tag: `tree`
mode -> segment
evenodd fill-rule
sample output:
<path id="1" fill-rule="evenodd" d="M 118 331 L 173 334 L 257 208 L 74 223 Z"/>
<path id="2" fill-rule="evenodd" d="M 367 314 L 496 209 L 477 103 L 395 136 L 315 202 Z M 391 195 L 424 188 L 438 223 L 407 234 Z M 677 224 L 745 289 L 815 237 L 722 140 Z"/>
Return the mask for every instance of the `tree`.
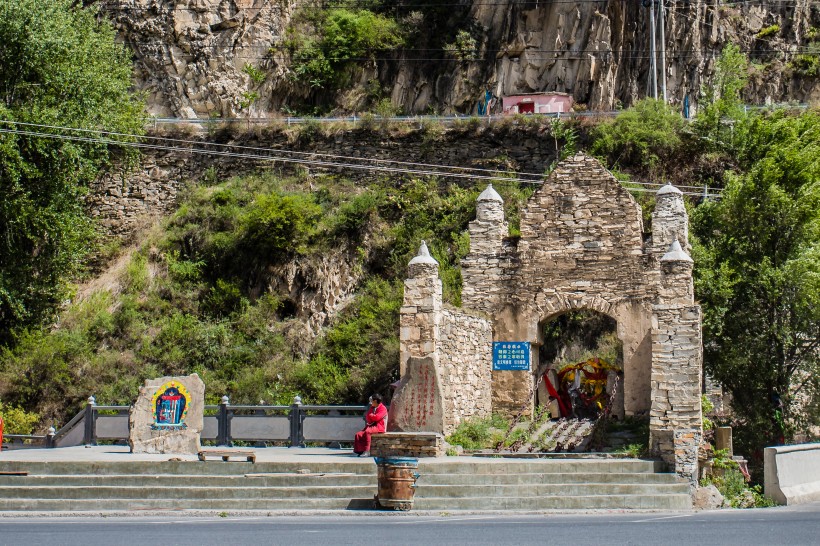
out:
<path id="1" fill-rule="evenodd" d="M 717 62 L 713 81 L 702 91 L 705 96 L 704 104 L 695 121 L 695 127 L 698 134 L 707 142 L 708 146 L 731 155 L 737 144 L 744 137 L 741 125 L 745 118 L 745 107 L 741 99 L 741 93 L 748 81 L 748 60 L 736 45 L 729 43 L 723 50 Z"/>
<path id="2" fill-rule="evenodd" d="M 130 134 L 141 132 L 143 104 L 129 92 L 132 69 L 129 54 L 114 41 L 115 34 L 108 24 L 98 21 L 96 8 L 75 7 L 73 0 L 0 0 L 0 173 L 0 342 L 8 342 L 16 330 L 48 320 L 68 293 L 68 281 L 79 271 L 95 237 L 95 226 L 84 210 L 83 199 L 87 185 L 112 156 L 107 145 L 99 142 L 85 142 L 36 136 L 30 133 L 73 134 L 58 127 L 115 131 Z"/>
<path id="3" fill-rule="evenodd" d="M 619 168 L 625 165 L 630 166 L 642 174 L 659 176 L 679 168 L 679 158 L 682 148 L 681 131 L 687 123 L 676 110 L 662 101 L 648 98 L 638 102 L 631 108 L 619 114 L 614 120 L 603 123 L 594 129 L 593 134 L 594 140 L 590 150 L 595 155 L 604 159 L 611 168 Z"/>
<path id="4" fill-rule="evenodd" d="M 816 424 L 818 416 L 809 410 L 817 407 L 820 390 L 820 114 L 813 110 L 798 115 L 782 112 L 757 115 L 748 123 L 749 136 L 743 159 L 751 164 L 746 174 L 730 176 L 721 200 L 700 206 L 693 213 L 693 231 L 700 243 L 695 245 L 696 290 L 704 310 L 704 368 L 733 395 L 733 409 L 741 420 L 740 440 L 746 449 L 756 450 Z M 775 418 L 774 403 L 782 399 L 786 428 Z"/>

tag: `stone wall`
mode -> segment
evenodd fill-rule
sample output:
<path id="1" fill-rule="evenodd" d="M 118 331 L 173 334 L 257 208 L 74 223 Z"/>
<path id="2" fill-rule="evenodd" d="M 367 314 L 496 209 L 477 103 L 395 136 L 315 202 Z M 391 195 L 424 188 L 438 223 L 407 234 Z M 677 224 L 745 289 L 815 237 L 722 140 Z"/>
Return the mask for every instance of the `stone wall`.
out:
<path id="1" fill-rule="evenodd" d="M 196 153 L 232 149 L 208 143 L 216 141 L 229 146 L 236 145 L 257 149 L 234 150 L 261 157 L 270 156 L 272 151 L 287 156 L 289 152 L 305 153 L 318 160 L 320 155 L 345 156 L 345 163 L 360 163 L 357 159 L 407 161 L 435 165 L 497 169 L 507 172 L 542 173 L 555 158 L 554 143 L 543 126 L 520 126 L 513 123 L 487 127 L 482 124 L 478 126 L 448 128 L 440 124 L 418 128 L 405 126 L 396 130 L 358 127 L 328 130 L 328 135 L 313 132 L 310 126 L 284 128 L 272 127 L 250 132 L 213 130 L 211 134 L 194 135 L 190 134 L 168 135 L 181 141 L 169 144 L 181 149 L 172 152 L 160 150 L 143 150 L 139 166 L 123 174 L 117 171 L 102 176 L 92 187 L 87 202 L 90 211 L 111 234 L 126 237 L 148 217 L 161 216 L 175 209 L 178 191 L 188 183 L 200 181 L 206 174 L 215 181 L 264 169 L 274 169 L 288 175 L 294 172 L 294 164 L 261 159 L 235 158 Z M 378 171 L 355 169 L 334 169 L 350 178 L 366 182 L 379 175 Z"/>
<path id="2" fill-rule="evenodd" d="M 445 378 L 444 393 L 447 402 L 445 420 L 447 434 L 455 430 L 460 422 L 471 417 L 485 417 L 491 414 L 491 405 L 492 325 L 488 319 L 470 315 L 455 309 L 443 309 L 439 342 L 441 363 Z"/>
<path id="3" fill-rule="evenodd" d="M 423 241 L 418 254 L 409 264 L 400 319 L 400 361 L 401 379 L 392 398 L 389 431 L 414 432 L 433 432 L 450 435 L 464 418 L 489 416 L 491 409 L 491 375 L 492 329 L 489 319 L 453 309 L 445 309 L 442 304 L 442 288 L 438 273 L 438 264 L 429 254 L 426 244 Z"/>
<path id="4" fill-rule="evenodd" d="M 650 418 L 650 449 L 661 456 L 675 472 L 690 479 L 693 484 L 697 477 L 697 452 L 702 439 L 701 391 L 702 375 L 701 311 L 699 306 L 669 306 L 657 305 L 655 309 L 655 323 L 652 334 L 652 386 L 653 397 Z"/>
<path id="5" fill-rule="evenodd" d="M 521 215 L 521 240 L 503 240 L 493 225 L 504 221 L 497 218 L 501 199 L 479 198 L 476 221 L 470 224 L 471 252 L 462 263 L 463 284 L 462 301 L 466 308 L 479 309 L 494 316 L 494 341 L 529 341 L 535 348 L 542 343 L 541 324 L 565 312 L 577 309 L 591 309 L 614 318 L 618 323 L 618 334 L 624 345 L 624 364 L 625 412 L 631 415 L 648 412 L 650 401 L 649 379 L 650 365 L 647 339 L 658 276 L 644 250 L 641 210 L 633 198 L 610 173 L 592 158 L 580 154 L 562 162 L 530 199 Z M 494 372 L 494 410 L 516 413 L 524 406 L 536 380 L 531 374 L 516 372 Z"/>

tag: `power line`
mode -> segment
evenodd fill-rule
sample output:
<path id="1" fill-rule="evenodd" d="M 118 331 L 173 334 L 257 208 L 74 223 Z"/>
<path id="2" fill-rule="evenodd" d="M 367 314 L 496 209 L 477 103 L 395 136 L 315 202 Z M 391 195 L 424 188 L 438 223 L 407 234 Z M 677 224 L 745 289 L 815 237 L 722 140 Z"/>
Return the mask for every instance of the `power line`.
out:
<path id="1" fill-rule="evenodd" d="M 253 152 L 275 152 L 313 158 L 321 157 L 333 160 L 354 161 L 366 161 L 378 164 L 393 164 L 412 167 L 420 167 L 480 173 L 498 173 L 497 169 L 487 169 L 475 167 L 465 167 L 422 163 L 372 158 L 364 158 L 352 156 L 311 152 L 303 152 L 295 150 L 286 150 L 257 147 L 235 144 L 204 142 L 198 140 L 178 139 L 167 137 L 147 136 L 99 130 L 77 128 L 20 122 L 6 122 L 11 124 L 46 129 L 66 130 L 84 133 L 102 134 L 133 139 L 148 139 L 165 142 L 187 145 L 207 145 L 231 149 L 247 150 Z M 517 172 L 518 177 L 530 177 L 532 181 L 540 184 L 545 175 L 539 173 Z M 649 182 L 631 181 L 629 183 L 641 185 L 661 187 L 665 184 Z M 702 189 L 702 186 L 687 186 L 681 185 L 675 187 L 687 189 Z"/>
<path id="2" fill-rule="evenodd" d="M 124 136 L 136 139 L 148 139 L 188 144 L 188 147 L 116 140 L 105 138 L 69 135 L 14 129 L 0 129 L 0 133 L 47 138 L 70 141 L 102 144 L 172 152 L 267 161 L 277 161 L 323 168 L 344 168 L 426 176 L 432 176 L 491 181 L 506 183 L 515 182 L 525 184 L 542 185 L 545 175 L 530 173 L 520 173 L 524 176 L 536 176 L 540 179 L 526 178 L 515 176 L 476 174 L 498 172 L 486 169 L 463 167 L 457 167 L 365 158 L 356 158 L 326 154 L 312 154 L 308 152 L 283 151 L 295 155 L 326 157 L 328 160 L 290 157 L 279 155 L 234 152 L 226 150 L 209 150 L 200 146 L 212 146 L 270 152 L 270 149 L 232 145 L 159 137 L 148 137 L 103 131 L 54 126 L 49 126 L 10 121 L 1 121 L 11 125 L 29 126 L 79 132 Z M 627 188 L 632 191 L 645 192 L 656 192 L 663 184 L 646 182 L 626 181 L 625 184 L 639 185 L 639 188 Z M 683 186 L 683 194 L 698 196 L 702 195 L 702 188 L 695 186 Z M 345 163 L 337 160 L 369 161 L 375 164 Z M 696 189 L 701 191 L 684 191 L 690 188 Z M 429 168 L 409 168 L 416 166 Z"/>

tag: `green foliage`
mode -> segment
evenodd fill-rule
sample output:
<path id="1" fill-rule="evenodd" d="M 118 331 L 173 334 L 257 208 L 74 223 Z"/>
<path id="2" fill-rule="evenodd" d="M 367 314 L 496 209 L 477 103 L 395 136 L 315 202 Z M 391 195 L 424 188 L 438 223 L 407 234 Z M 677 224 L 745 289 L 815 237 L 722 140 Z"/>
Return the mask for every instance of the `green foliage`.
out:
<path id="1" fill-rule="evenodd" d="M 734 409 L 743 422 L 736 435 L 736 445 L 748 454 L 817 422 L 818 416 L 791 406 L 796 397 L 815 401 L 820 393 L 820 358 L 817 350 L 820 338 L 820 164 L 817 160 L 820 144 L 820 118 L 815 110 L 796 115 L 784 112 L 756 115 L 747 123 L 748 136 L 739 152 L 739 162 L 750 166 L 747 173 L 730 177 L 720 201 L 707 203 L 694 211 L 691 222 L 697 240 L 694 249 L 696 291 L 704 311 L 704 368 L 732 394 Z M 788 429 L 781 430 L 770 401 L 774 392 L 782 396 Z"/>
<path id="2" fill-rule="evenodd" d="M 639 172 L 659 176 L 676 169 L 682 153 L 681 132 L 686 123 L 677 111 L 662 101 L 649 98 L 638 102 L 631 108 L 621 113 L 617 117 L 598 126 L 592 131 L 593 141 L 590 152 L 604 160 L 609 167 L 618 168 L 627 164 Z"/>
<path id="3" fill-rule="evenodd" d="M 550 133 L 554 141 L 556 154 L 556 159 L 548 171 L 552 171 L 559 162 L 577 153 L 578 133 L 574 123 L 561 120 L 560 118 L 552 118 L 550 121 Z"/>
<path id="4" fill-rule="evenodd" d="M 510 423 L 500 415 L 494 414 L 490 417 L 484 418 L 470 418 L 460 423 L 455 432 L 451 435 L 447 437 L 447 443 L 454 445 L 459 445 L 466 449 L 474 450 L 481 449 L 488 449 L 494 447 L 501 438 L 508 427 Z"/>
<path id="5" fill-rule="evenodd" d="M 730 469 L 736 469 L 739 467 L 738 463 L 729 456 L 728 449 L 723 449 L 719 450 L 714 450 L 712 458 L 712 466 L 713 468 L 725 470 Z"/>
<path id="6" fill-rule="evenodd" d="M 714 422 L 707 416 L 714 410 L 714 406 L 705 394 L 701 396 L 701 402 L 702 416 L 703 426 L 704 430 L 710 430 L 714 429 Z"/>
<path id="7" fill-rule="evenodd" d="M 16 406 L 11 406 L 0 401 L 0 416 L 3 421 L 3 430 L 4 434 L 21 434 L 25 435 L 33 433 L 41 417 L 36 413 L 28 412 L 21 408 Z"/>
<path id="8" fill-rule="evenodd" d="M 695 128 L 699 136 L 707 143 L 707 147 L 732 154 L 737 142 L 743 138 L 742 125 L 746 117 L 742 100 L 741 93 L 748 81 L 748 60 L 736 45 L 728 44 L 723 50 L 718 60 L 714 77 L 711 85 L 702 91 L 704 95 L 704 103 L 695 120 Z"/>
<path id="9" fill-rule="evenodd" d="M 0 342 L 8 342 L 15 330 L 39 324 L 51 318 L 56 307 L 69 296 L 69 282 L 83 267 L 83 259 L 91 249 L 95 238 L 94 225 L 84 212 L 83 201 L 86 187 L 109 157 L 109 148 L 104 144 L 44 138 L 18 134 L 2 134 L 0 138 L 0 280 Z M 0 115 L 0 119 L 17 122 L 107 130 L 133 134 L 142 131 L 142 105 L 130 93 L 132 70 L 129 54 L 115 42 L 114 32 L 106 23 L 97 21 L 96 8 L 81 9 L 71 0 L 0 0 Z M 5 129 L 40 130 L 32 127 L 2 124 Z"/>
<path id="10" fill-rule="evenodd" d="M 335 8 L 309 13 L 302 16 L 313 28 L 313 32 L 297 31 L 291 27 L 289 45 L 292 51 L 295 78 L 315 88 L 335 87 L 342 83 L 343 70 L 371 56 L 377 51 L 393 49 L 403 44 L 404 39 L 402 30 L 396 21 L 367 9 L 351 10 L 343 8 Z"/>
<path id="11" fill-rule="evenodd" d="M 805 77 L 811 77 L 815 78 L 820 76 L 820 45 L 816 43 L 811 43 L 806 46 L 805 52 L 794 56 L 789 65 L 796 73 Z"/>
<path id="12" fill-rule="evenodd" d="M 260 69 L 254 66 L 249 63 L 246 63 L 243 68 L 243 72 L 247 74 L 250 78 L 254 85 L 261 85 L 265 81 L 266 77 L 265 73 Z"/>
<path id="13" fill-rule="evenodd" d="M 467 30 L 458 30 L 455 41 L 444 45 L 443 50 L 448 54 L 462 61 L 473 61 L 478 59 L 478 41 Z"/>
<path id="14" fill-rule="evenodd" d="M 758 508 L 776 506 L 775 502 L 763 496 L 761 485 L 749 485 L 741 472 L 735 469 L 728 469 L 723 472 L 721 476 L 712 476 L 701 481 L 701 486 L 715 485 L 723 496 L 726 502 L 733 508 Z"/>
<path id="15" fill-rule="evenodd" d="M 773 36 L 780 32 L 780 25 L 774 24 L 763 28 L 756 34 L 756 38 L 761 39 Z"/>

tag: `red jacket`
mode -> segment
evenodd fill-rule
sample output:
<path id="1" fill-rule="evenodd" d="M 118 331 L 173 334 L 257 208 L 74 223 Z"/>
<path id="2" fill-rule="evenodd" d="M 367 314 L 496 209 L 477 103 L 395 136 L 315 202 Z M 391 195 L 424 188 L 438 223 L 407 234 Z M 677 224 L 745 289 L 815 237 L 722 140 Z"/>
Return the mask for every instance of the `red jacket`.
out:
<path id="1" fill-rule="evenodd" d="M 387 413 L 387 409 L 381 402 L 377 407 L 373 408 L 372 406 L 368 408 L 365 416 L 366 424 L 365 429 L 373 433 L 382 433 L 386 431 Z"/>

